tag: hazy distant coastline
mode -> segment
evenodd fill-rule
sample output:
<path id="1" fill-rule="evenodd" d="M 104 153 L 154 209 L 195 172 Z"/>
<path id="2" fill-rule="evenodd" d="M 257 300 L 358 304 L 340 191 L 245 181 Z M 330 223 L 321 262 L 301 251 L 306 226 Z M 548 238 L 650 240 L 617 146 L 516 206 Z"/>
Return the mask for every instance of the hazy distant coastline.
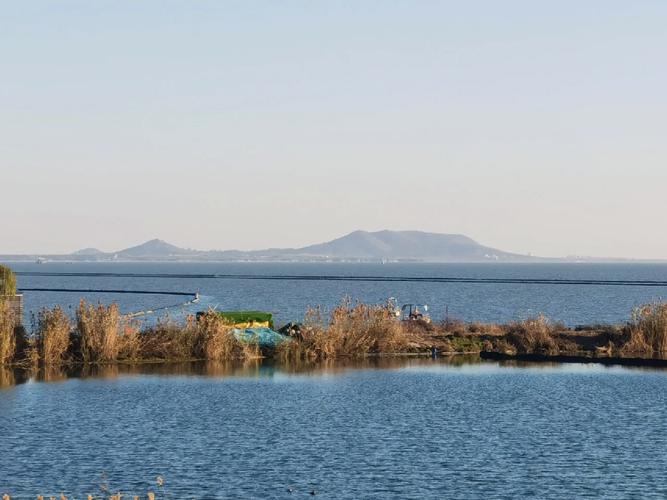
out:
<path id="1" fill-rule="evenodd" d="M 560 258 L 547 258 L 508 252 L 483 245 L 464 235 L 432 233 L 416 231 L 384 231 L 375 232 L 356 231 L 331 241 L 299 248 L 273 248 L 262 250 L 198 250 L 178 247 L 157 238 L 136 246 L 112 252 L 106 252 L 90 247 L 67 254 L 26 254 L 0 255 L 0 260 L 6 262 L 324 262 L 390 262 L 413 263 L 423 262 L 460 263 L 502 262 L 513 263 L 566 262 L 666 262 L 658 260 L 641 260 L 571 256 Z"/>

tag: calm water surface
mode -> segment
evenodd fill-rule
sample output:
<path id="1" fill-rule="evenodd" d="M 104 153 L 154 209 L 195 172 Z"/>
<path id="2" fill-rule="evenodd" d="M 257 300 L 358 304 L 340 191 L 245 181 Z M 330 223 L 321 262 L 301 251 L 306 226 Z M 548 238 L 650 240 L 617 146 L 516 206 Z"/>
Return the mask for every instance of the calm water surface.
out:
<path id="1" fill-rule="evenodd" d="M 500 322 L 521 319 L 541 313 L 571 325 L 594 323 L 615 323 L 627 320 L 632 309 L 641 304 L 667 297 L 667 288 L 657 287 L 578 286 L 574 285 L 432 283 L 409 283 L 322 281 L 284 281 L 156 278 L 46 277 L 19 276 L 19 286 L 24 287 L 184 291 L 200 292 L 203 296 L 200 304 L 185 310 L 175 308 L 170 312 L 177 315 L 213 306 L 223 309 L 259 309 L 273 312 L 278 322 L 301 321 L 308 306 L 333 307 L 344 295 L 372 303 L 384 302 L 390 297 L 396 297 L 400 303 L 429 304 L 434 319 L 442 319 L 447 310 L 450 316 L 470 321 Z M 453 277 L 494 278 L 539 278 L 667 281 L 667 264 L 372 264 L 164 263 L 50 263 L 39 265 L 32 263 L 16 263 L 11 266 L 18 271 L 201 274 L 246 274 Z M 178 297 L 149 295 L 90 294 L 86 298 L 93 301 L 118 302 L 124 312 L 158 308 L 180 302 Z M 28 292 L 26 296 L 26 322 L 30 325 L 30 311 L 57 304 L 70 308 L 77 304 L 81 293 L 60 293 Z"/>
<path id="2" fill-rule="evenodd" d="M 284 368 L 258 363 L 242 365 L 167 365 L 100 369 L 95 373 L 51 373 L 29 378 L 19 372 L 0 371 L 0 491 L 33 499 L 36 492 L 79 495 L 99 492 L 101 483 L 108 483 L 112 490 L 146 492 L 160 473 L 166 478 L 165 491 L 172 498 L 306 498 L 314 488 L 322 498 L 583 498 L 664 498 L 667 494 L 664 472 L 667 468 L 667 371 L 606 368 L 596 365 L 502 365 L 455 358 L 454 362 L 423 360 L 368 361 L 361 365 Z"/>

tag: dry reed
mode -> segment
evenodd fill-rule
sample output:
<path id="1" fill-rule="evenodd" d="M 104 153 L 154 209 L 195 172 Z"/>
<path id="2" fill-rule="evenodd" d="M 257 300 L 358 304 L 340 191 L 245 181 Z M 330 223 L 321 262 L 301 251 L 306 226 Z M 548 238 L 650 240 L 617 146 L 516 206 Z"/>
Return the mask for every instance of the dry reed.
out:
<path id="1" fill-rule="evenodd" d="M 199 357 L 211 360 L 224 360 L 233 358 L 238 346 L 238 344 L 232 332 L 232 327 L 225 322 L 219 315 L 212 311 L 200 316 L 197 322 L 198 343 Z"/>
<path id="2" fill-rule="evenodd" d="M 117 305 L 113 304 L 109 306 L 88 304 L 85 300 L 81 300 L 76 313 L 77 327 L 77 333 L 81 358 L 85 362 L 111 362 L 117 359 L 119 344 L 120 313 Z"/>
<path id="3" fill-rule="evenodd" d="M 195 322 L 192 318 L 188 318 L 185 325 L 178 324 L 169 317 L 161 318 L 153 327 L 140 331 L 139 338 L 142 359 L 156 359 L 185 360 L 198 358 L 200 347 L 199 336 Z"/>
<path id="4" fill-rule="evenodd" d="M 14 273 L 7 266 L 0 265 L 0 296 L 11 296 L 16 294 L 16 278 Z"/>
<path id="5" fill-rule="evenodd" d="M 138 322 L 130 320 L 122 320 L 120 326 L 120 332 L 118 338 L 118 358 L 125 360 L 139 360 L 142 356 L 142 339 L 140 333 L 140 325 Z"/>
<path id="6" fill-rule="evenodd" d="M 393 308 L 389 305 L 371 305 L 360 303 L 353 304 L 350 299 L 345 298 L 331 313 L 328 325 L 324 322 L 322 308 L 312 308 L 307 311 L 304 324 L 300 330 L 295 342 L 286 342 L 278 347 L 278 355 L 284 359 L 325 359 L 330 358 L 363 356 L 373 353 L 388 353 L 400 350 L 409 344 L 409 336 L 405 327 L 396 317 Z"/>
<path id="7" fill-rule="evenodd" d="M 130 361 L 149 360 L 178 361 L 198 359 L 220 361 L 256 359 L 264 355 L 291 362 L 323 360 L 405 352 L 429 352 L 432 347 L 442 352 L 474 352 L 494 350 L 511 354 L 551 354 L 586 351 L 609 355 L 613 352 L 651 354 L 667 352 L 667 303 L 650 304 L 637 309 L 625 330 L 621 327 L 592 334 L 578 332 L 551 322 L 544 316 L 507 324 L 464 323 L 455 319 L 433 325 L 418 321 L 402 321 L 396 317 L 393 304 L 375 305 L 357 303 L 345 298 L 326 318 L 321 308 L 312 308 L 307 311 L 304 323 L 290 330 L 291 340 L 278 344 L 275 349 L 263 349 L 251 339 L 238 339 L 233 325 L 211 309 L 197 319 L 191 316 L 184 323 L 176 322 L 167 317 L 144 329 L 138 323 L 122 319 L 117 306 L 91 305 L 82 300 L 76 312 L 76 329 L 71 331 L 72 324 L 63 311 L 58 307 L 40 312 L 32 341 L 26 346 L 8 302 L 0 300 L 0 364 L 21 363 L 28 365 L 56 366 L 69 361 L 81 361 L 85 363 L 108 363 L 120 360 Z"/>
<path id="8" fill-rule="evenodd" d="M 208 360 L 219 361 L 234 359 L 246 359 L 260 356 L 259 347 L 255 342 L 239 342 L 233 333 L 234 327 L 230 324 L 222 317 L 214 311 L 209 311 L 205 314 L 201 315 L 196 324 L 199 343 L 199 351 L 200 357 Z"/>
<path id="9" fill-rule="evenodd" d="M 71 324 L 69 319 L 62 309 L 57 306 L 52 309 L 44 309 L 38 313 L 38 318 L 37 329 L 35 333 L 36 352 L 40 360 L 46 365 L 56 365 L 65 362 L 70 345 Z M 33 363 L 37 360 L 33 359 Z"/>
<path id="10" fill-rule="evenodd" d="M 17 321 L 14 310 L 9 302 L 0 298 L 0 365 L 11 363 L 15 359 L 17 348 L 17 335 L 16 333 Z"/>
<path id="11" fill-rule="evenodd" d="M 632 317 L 629 327 L 629 339 L 622 349 L 624 353 L 667 353 L 667 303 L 654 303 L 641 306 L 633 311 Z"/>
<path id="12" fill-rule="evenodd" d="M 553 337 L 556 327 L 545 315 L 540 315 L 520 322 L 515 322 L 507 325 L 508 333 L 505 340 L 520 353 L 537 353 L 552 354 L 558 351 L 556 342 Z"/>
<path id="13" fill-rule="evenodd" d="M 165 359 L 174 360 L 203 359 L 215 361 L 256 358 L 261 356 L 260 348 L 256 342 L 249 341 L 240 342 L 234 335 L 234 327 L 214 311 L 208 311 L 197 319 L 188 316 L 185 325 L 177 323 L 168 318 L 163 319 L 152 327 L 140 333 L 140 354 L 143 359 Z"/>

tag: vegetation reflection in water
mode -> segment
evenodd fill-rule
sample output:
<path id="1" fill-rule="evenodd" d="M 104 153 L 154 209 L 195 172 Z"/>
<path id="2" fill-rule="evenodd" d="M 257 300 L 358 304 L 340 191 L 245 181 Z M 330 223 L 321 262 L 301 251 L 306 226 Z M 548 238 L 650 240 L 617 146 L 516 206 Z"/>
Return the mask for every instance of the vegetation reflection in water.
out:
<path id="1" fill-rule="evenodd" d="M 641 490 L 638 468 L 647 467 L 652 475 L 664 467 L 661 409 L 665 401 L 665 371 L 638 371 L 599 365 L 484 361 L 480 357 L 460 355 L 448 358 L 386 357 L 285 364 L 262 360 L 239 362 L 201 362 L 88 365 L 54 370 L 0 370 L 5 389 L 0 390 L 0 427 L 5 453 L 0 460 L 0 493 L 9 492 L 15 499 L 50 491 L 58 499 L 61 489 L 69 499 L 100 491 L 98 478 L 107 473 L 109 491 L 94 498 L 108 498 L 123 490 L 123 499 L 155 490 L 155 476 L 163 476 L 170 498 L 302 497 L 315 490 L 324 498 L 446 497 L 449 491 L 454 497 L 480 497 L 483 489 L 495 488 L 488 498 L 499 496 L 561 498 L 565 490 L 578 497 L 597 483 L 599 467 L 612 468 L 619 499 Z M 534 482 L 521 473 L 532 463 L 553 474 L 545 479 L 547 491 L 531 491 Z M 562 473 L 576 478 L 570 490 L 563 489 Z M 634 409 L 643 403 L 648 411 L 640 422 Z M 641 464 L 633 462 L 640 449 L 649 455 Z M 610 448 L 618 449 L 610 456 L 599 453 Z M 586 425 L 601 432 L 581 432 Z M 111 411 L 99 411 L 99 400 Z M 90 453 L 101 446 L 105 453 Z M 29 466 L 18 465 L 24 456 Z"/>
<path id="2" fill-rule="evenodd" d="M 478 355 L 452 355 L 434 360 L 422 357 L 384 356 L 351 359 L 327 360 L 316 362 L 298 362 L 282 363 L 267 359 L 261 359 L 221 361 L 205 361 L 122 364 L 71 365 L 31 368 L 0 366 L 0 389 L 30 382 L 49 383 L 66 381 L 72 379 L 113 379 L 121 377 L 142 376 L 187 376 L 221 378 L 271 378 L 277 375 L 297 375 L 316 376 L 341 374 L 348 371 L 374 369 L 387 370 L 438 365 L 458 366 L 484 363 Z"/>
<path id="3" fill-rule="evenodd" d="M 256 359 L 241 361 L 202 361 L 155 363 L 80 365 L 70 365 L 35 368 L 0 366 L 0 390 L 26 383 L 57 383 L 75 379 L 117 379 L 123 377 L 150 376 L 270 379 L 279 376 L 311 376 L 315 377 L 338 375 L 357 370 L 435 370 L 464 368 L 467 372 L 474 371 L 487 371 L 494 368 L 507 369 L 568 370 L 613 370 L 614 366 L 596 365 L 576 366 L 555 362 L 537 362 L 510 360 L 496 361 L 485 361 L 475 354 L 459 354 L 432 359 L 416 356 L 381 356 L 364 358 L 323 360 L 318 362 L 298 362 L 282 363 L 267 359 Z M 665 370 L 653 367 L 622 367 L 626 370 L 644 370 L 648 371 Z"/>

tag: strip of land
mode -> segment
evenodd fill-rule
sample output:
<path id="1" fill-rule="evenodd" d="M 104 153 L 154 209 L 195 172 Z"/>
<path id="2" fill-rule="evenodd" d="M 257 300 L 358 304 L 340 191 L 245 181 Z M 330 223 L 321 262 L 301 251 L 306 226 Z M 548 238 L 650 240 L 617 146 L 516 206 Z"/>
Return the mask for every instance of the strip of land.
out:
<path id="1" fill-rule="evenodd" d="M 302 323 L 286 325 L 277 332 L 269 329 L 271 343 L 252 333 L 259 330 L 249 329 L 239 335 L 239 326 L 228 316 L 212 310 L 179 322 L 168 319 L 146 326 L 135 319 L 121 315 L 116 305 L 92 305 L 82 300 L 72 320 L 60 307 L 40 311 L 30 332 L 18 323 L 15 312 L 8 301 L 0 300 L 0 365 L 45 366 L 199 360 L 225 360 L 270 358 L 286 362 L 316 361 L 377 356 L 475 354 L 487 359 L 513 359 L 531 361 L 575 361 L 656 366 L 667 365 L 667 303 L 649 304 L 636 309 L 625 324 L 571 328 L 542 316 L 501 324 L 455 321 L 432 322 L 421 316 L 404 319 L 397 317 L 395 304 L 363 304 L 345 299 L 329 313 L 320 308 L 309 309 Z"/>

